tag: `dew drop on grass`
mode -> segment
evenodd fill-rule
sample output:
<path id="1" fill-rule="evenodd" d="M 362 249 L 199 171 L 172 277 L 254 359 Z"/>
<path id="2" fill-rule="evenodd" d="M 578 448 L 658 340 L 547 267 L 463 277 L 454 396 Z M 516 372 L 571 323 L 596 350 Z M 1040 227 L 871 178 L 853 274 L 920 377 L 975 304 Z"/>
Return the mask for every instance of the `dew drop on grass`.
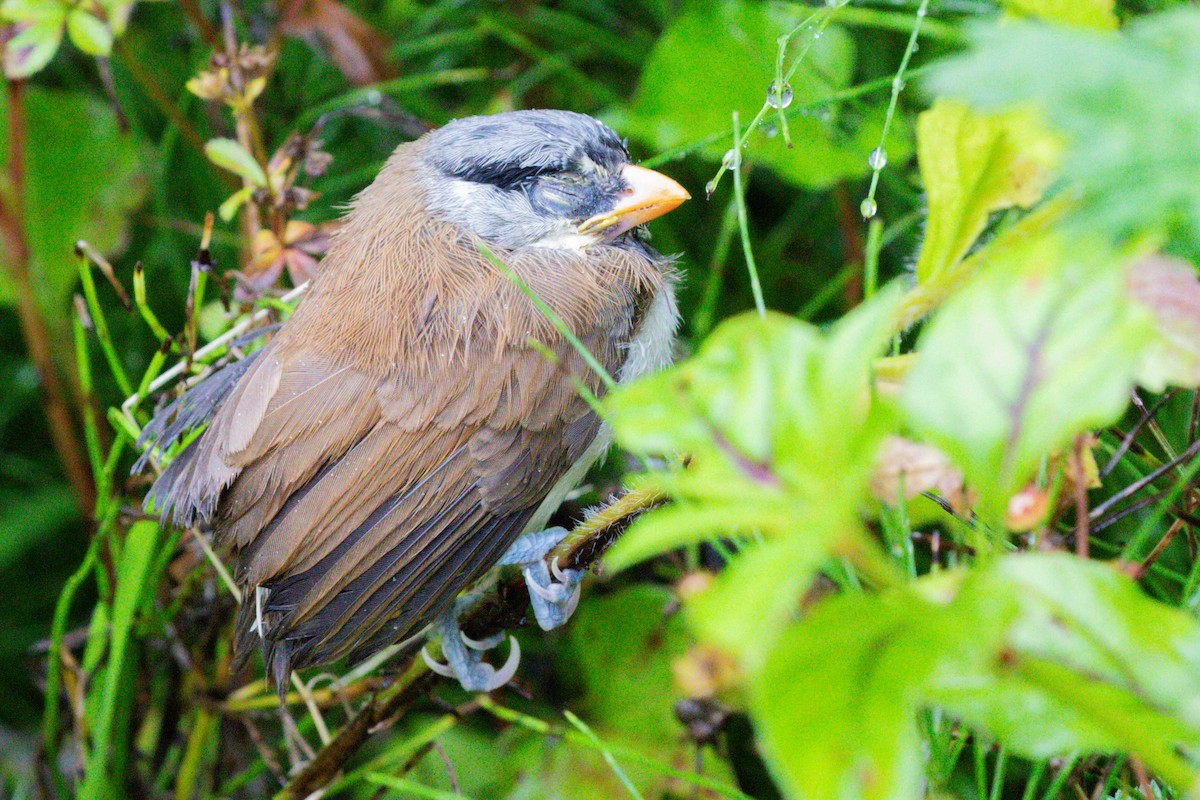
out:
<path id="1" fill-rule="evenodd" d="M 871 151 L 868 157 L 868 163 L 871 168 L 875 170 L 881 170 L 887 165 L 887 152 L 881 147 L 877 147 Z"/>
<path id="2" fill-rule="evenodd" d="M 873 199 L 868 197 L 861 202 L 860 209 L 861 213 L 864 219 L 870 219 L 874 217 L 877 212 L 877 204 Z"/>
<path id="3" fill-rule="evenodd" d="M 776 80 L 772 80 L 768 87 L 767 96 L 767 103 L 774 109 L 786 108 L 791 104 L 794 95 L 793 90 L 789 83 L 783 83 L 781 90 Z"/>
<path id="4" fill-rule="evenodd" d="M 711 180 L 706 183 L 705 188 L 706 199 L 710 199 L 715 190 L 716 186 L 716 180 Z"/>
<path id="5" fill-rule="evenodd" d="M 731 148 L 723 155 L 722 164 L 723 168 L 730 170 L 740 168 L 740 154 L 735 148 Z"/>

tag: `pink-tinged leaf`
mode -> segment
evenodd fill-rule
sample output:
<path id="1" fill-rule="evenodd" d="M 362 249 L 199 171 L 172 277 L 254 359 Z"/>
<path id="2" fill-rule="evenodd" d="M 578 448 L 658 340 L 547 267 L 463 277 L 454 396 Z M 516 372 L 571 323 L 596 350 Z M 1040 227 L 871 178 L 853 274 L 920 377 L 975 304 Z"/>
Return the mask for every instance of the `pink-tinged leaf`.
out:
<path id="1" fill-rule="evenodd" d="M 1130 265 L 1127 281 L 1129 291 L 1134 300 L 1149 310 L 1153 317 L 1159 340 L 1153 344 L 1139 379 L 1151 388 L 1161 388 L 1167 385 L 1194 386 L 1200 384 L 1200 282 L 1195 267 L 1184 260 L 1154 254 Z"/>
<path id="2" fill-rule="evenodd" d="M 10 79 L 20 79 L 29 77 L 41 70 L 53 58 L 61 42 L 63 31 L 62 20 L 50 17 L 30 24 L 9 40 L 4 52 L 4 68 L 6 77 Z"/>

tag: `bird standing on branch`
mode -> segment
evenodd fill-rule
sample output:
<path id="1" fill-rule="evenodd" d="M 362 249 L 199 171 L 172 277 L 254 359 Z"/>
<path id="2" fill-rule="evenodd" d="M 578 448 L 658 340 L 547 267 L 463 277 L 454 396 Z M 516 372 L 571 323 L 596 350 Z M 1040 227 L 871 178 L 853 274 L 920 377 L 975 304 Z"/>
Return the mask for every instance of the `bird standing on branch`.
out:
<path id="1" fill-rule="evenodd" d="M 672 264 L 648 246 L 642 225 L 686 201 L 688 192 L 664 175 L 632 165 L 624 145 L 608 127 L 585 115 L 561 111 L 521 111 L 455 121 L 397 149 L 373 183 L 356 198 L 302 304 L 259 352 L 210 376 L 148 425 L 144 436 L 164 448 L 200 417 L 212 416 L 207 429 L 169 464 L 147 497 L 147 505 L 177 524 L 211 526 L 215 545 L 236 555 L 236 578 L 245 599 L 238 615 L 236 651 L 244 659 L 261 640 L 269 673 L 282 686 L 291 670 L 348 657 L 357 661 L 432 624 L 441 634 L 448 668 L 468 690 L 493 690 L 513 677 L 519 650 L 497 671 L 479 653 L 496 643 L 471 641 L 458 630 L 456 596 L 497 563 L 521 564 L 539 623 L 547 630 L 565 622 L 577 602 L 580 574 L 543 560 L 565 532 L 545 527 L 552 513 L 611 442 L 611 434 L 579 392 L 578 383 L 600 396 L 606 384 L 514 280 L 515 276 L 550 308 L 608 372 L 623 382 L 667 365 L 677 322 Z M 492 250 L 512 274 L 505 274 L 481 249 Z"/>

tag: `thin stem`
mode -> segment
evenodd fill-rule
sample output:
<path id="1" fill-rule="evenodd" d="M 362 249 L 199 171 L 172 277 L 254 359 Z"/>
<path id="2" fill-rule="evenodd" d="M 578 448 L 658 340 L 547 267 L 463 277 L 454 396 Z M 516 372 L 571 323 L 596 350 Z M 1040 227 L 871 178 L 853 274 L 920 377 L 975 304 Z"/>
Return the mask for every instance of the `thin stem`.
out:
<path id="1" fill-rule="evenodd" d="M 610 391 L 616 388 L 616 382 L 590 351 L 569 328 L 559 315 L 542 300 L 525 281 L 510 268 L 481 241 L 477 246 L 480 252 L 526 295 L 546 318 L 571 345 L 597 375 Z"/>
<path id="2" fill-rule="evenodd" d="M 738 113 L 735 109 L 732 113 L 733 133 L 733 162 L 729 167 L 733 172 L 734 189 L 737 208 L 737 215 L 743 251 L 751 282 L 751 286 L 756 308 L 760 317 L 765 317 L 766 313 L 765 304 L 750 240 L 741 168 L 742 142 Z"/>
<path id="3" fill-rule="evenodd" d="M 870 218 L 875 215 L 877 206 L 875 197 L 880 175 L 886 163 L 885 148 L 886 138 L 892 122 L 900 93 L 905 85 L 904 77 L 911 57 L 917 48 L 917 41 L 922 24 L 927 14 L 928 0 L 921 0 L 905 51 L 898 69 L 892 80 L 891 93 L 878 146 L 875 152 L 877 156 L 872 158 L 872 174 L 868 194 L 862 205 L 863 217 Z"/>

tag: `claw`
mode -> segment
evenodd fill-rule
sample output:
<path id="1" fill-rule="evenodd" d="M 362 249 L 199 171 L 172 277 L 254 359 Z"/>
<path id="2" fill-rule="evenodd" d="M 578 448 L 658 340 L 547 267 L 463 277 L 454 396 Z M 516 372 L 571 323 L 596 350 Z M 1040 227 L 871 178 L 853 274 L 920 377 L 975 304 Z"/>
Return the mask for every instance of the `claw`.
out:
<path id="1" fill-rule="evenodd" d="M 501 643 L 504 639 L 504 634 L 501 632 L 477 641 L 467 636 L 464 632 L 460 631 L 459 634 L 463 642 L 471 649 L 482 652 L 493 649 Z"/>
<path id="2" fill-rule="evenodd" d="M 567 620 L 573 615 L 578 605 L 581 595 L 582 583 L 580 582 L 575 585 L 569 600 L 564 610 L 564 615 Z"/>
<path id="3" fill-rule="evenodd" d="M 519 665 L 521 653 L 519 643 L 516 639 L 510 635 L 510 654 L 503 667 L 495 673 L 496 684 L 490 688 L 483 691 L 492 691 L 505 685 L 512 680 Z"/>
<path id="4" fill-rule="evenodd" d="M 567 584 L 571 582 L 572 578 L 561 569 L 559 565 L 559 557 L 556 556 L 552 561 L 550 567 L 551 572 L 560 583 Z"/>
<path id="5" fill-rule="evenodd" d="M 422 658 L 430 669 L 434 672 L 445 677 L 457 678 L 458 677 L 453 668 L 436 660 L 428 653 L 427 648 L 423 647 L 421 651 Z"/>
<path id="6" fill-rule="evenodd" d="M 510 636 L 510 653 L 504 665 L 498 670 L 486 663 L 480 662 L 473 663 L 467 675 L 456 675 L 465 690 L 475 692 L 489 692 L 494 691 L 502 687 L 512 680 L 519 665 L 521 652 L 519 644 L 515 638 Z"/>
<path id="7" fill-rule="evenodd" d="M 545 600 L 551 603 L 555 603 L 560 602 L 563 598 L 561 588 L 561 584 L 551 584 L 547 586 L 540 585 L 533 576 L 531 569 L 527 568 L 523 570 L 523 575 L 526 581 L 528 589 L 535 594 Z"/>

